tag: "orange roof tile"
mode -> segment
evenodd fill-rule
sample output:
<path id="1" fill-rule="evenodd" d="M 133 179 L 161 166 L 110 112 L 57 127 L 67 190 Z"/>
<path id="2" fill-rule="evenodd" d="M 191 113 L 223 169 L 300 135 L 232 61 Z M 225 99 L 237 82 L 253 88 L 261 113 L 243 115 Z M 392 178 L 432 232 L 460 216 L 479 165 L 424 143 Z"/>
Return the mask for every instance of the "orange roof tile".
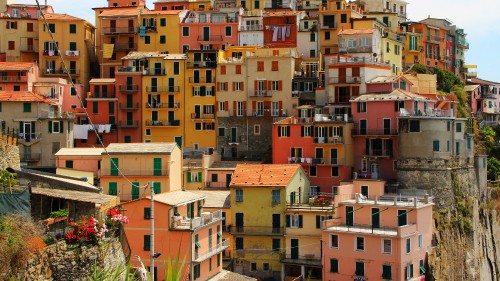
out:
<path id="1" fill-rule="evenodd" d="M 295 16 L 299 14 L 304 13 L 303 11 L 277 11 L 273 12 L 265 13 L 262 15 L 265 17 L 271 17 L 288 16 Z"/>
<path id="2" fill-rule="evenodd" d="M 99 17 L 113 17 L 128 16 L 132 16 L 139 15 L 141 11 L 142 10 L 135 6 L 133 7 L 115 7 L 108 9 L 104 10 L 100 15 L 99 13 Z M 142 11 L 144 12 L 148 11 L 146 10 L 147 11 Z"/>
<path id="3" fill-rule="evenodd" d="M 66 14 L 45 14 L 45 18 L 48 20 L 56 20 L 73 21 L 84 21 L 84 19 L 83 19 Z"/>
<path id="4" fill-rule="evenodd" d="M 180 13 L 184 11 L 182 10 L 154 10 L 152 11 L 148 11 L 143 13 L 143 15 L 156 15 L 154 14 L 163 15 L 175 15 Z"/>
<path id="5" fill-rule="evenodd" d="M 300 165 L 296 164 L 238 164 L 232 178 L 230 186 L 244 186 L 248 187 L 265 186 L 279 186 L 283 187 L 287 186 L 293 177 L 301 167 Z"/>
<path id="6" fill-rule="evenodd" d="M 0 101 L 5 102 L 41 102 L 49 104 L 56 104 L 56 102 L 48 99 L 43 96 L 31 92 L 13 91 L 0 91 Z"/>
<path id="7" fill-rule="evenodd" d="M 373 33 L 378 29 L 374 28 L 369 28 L 371 29 L 346 29 L 339 31 L 338 35 L 347 35 L 364 34 L 371 34 Z"/>
<path id="8" fill-rule="evenodd" d="M 30 62 L 0 62 L 0 70 L 28 70 L 35 65 L 33 64 L 35 63 Z"/>

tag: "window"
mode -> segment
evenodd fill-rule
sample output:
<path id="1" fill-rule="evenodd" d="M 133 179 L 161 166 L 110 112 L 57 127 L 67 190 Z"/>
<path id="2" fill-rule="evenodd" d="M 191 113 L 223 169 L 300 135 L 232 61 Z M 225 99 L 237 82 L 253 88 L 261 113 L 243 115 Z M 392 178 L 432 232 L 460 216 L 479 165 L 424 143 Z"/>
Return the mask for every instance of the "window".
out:
<path id="1" fill-rule="evenodd" d="M 333 273 L 338 273 L 339 271 L 339 263 L 337 259 L 330 259 L 330 272 Z"/>
<path id="2" fill-rule="evenodd" d="M 312 177 L 316 177 L 317 175 L 317 167 L 315 166 L 311 166 L 309 171 L 309 175 Z"/>
<path id="3" fill-rule="evenodd" d="M 63 121 L 49 121 L 48 124 L 48 129 L 49 133 L 63 133 Z"/>
<path id="4" fill-rule="evenodd" d="M 221 127 L 219 127 L 218 130 L 218 137 L 225 137 L 226 133 L 225 132 L 225 128 Z"/>
<path id="5" fill-rule="evenodd" d="M 146 130 L 145 128 L 145 135 L 147 136 L 151 136 L 151 129 L 147 128 Z"/>
<path id="6" fill-rule="evenodd" d="M 226 26 L 225 29 L 225 36 L 228 37 L 232 36 L 232 27 L 230 26 Z"/>
<path id="7" fill-rule="evenodd" d="M 193 267 L 193 277 L 195 280 L 199 278 L 200 278 L 201 274 L 201 266 L 202 265 L 198 264 Z M 156 274 L 155 276 L 157 276 Z"/>
<path id="8" fill-rule="evenodd" d="M 408 224 L 407 222 L 407 218 L 408 212 L 405 210 L 398 210 L 398 226 L 404 226 Z"/>
<path id="9" fill-rule="evenodd" d="M 355 240 L 355 250 L 358 251 L 364 251 L 365 249 L 365 242 L 364 244 L 365 240 L 364 237 L 356 237 Z"/>
<path id="10" fill-rule="evenodd" d="M 34 27 L 33 23 L 27 23 L 27 31 L 29 32 L 33 32 L 34 31 Z"/>
<path id="11" fill-rule="evenodd" d="M 48 24 L 49 28 L 49 31 L 53 33 L 55 33 L 55 24 Z M 45 26 L 44 27 L 45 29 Z"/>
<path id="12" fill-rule="evenodd" d="M 182 28 L 182 36 L 187 37 L 191 36 L 189 35 L 190 33 L 189 27 L 185 26 L 183 27 Z"/>
<path id="13" fill-rule="evenodd" d="M 301 136 L 304 137 L 312 137 L 312 126 L 302 126 L 301 129 Z"/>
<path id="14" fill-rule="evenodd" d="M 439 148 L 440 144 L 439 140 L 433 140 L 433 151 L 438 152 L 439 152 Z"/>
<path id="15" fill-rule="evenodd" d="M 178 62 L 174 62 L 173 66 L 174 68 L 174 75 L 179 75 L 180 71 L 179 72 L 180 63 Z"/>
<path id="16" fill-rule="evenodd" d="M 239 189 L 238 189 L 235 191 L 236 193 L 235 201 L 238 202 L 243 202 L 243 190 Z"/>
<path id="17" fill-rule="evenodd" d="M 264 61 L 257 61 L 257 71 L 264 71 Z"/>
<path id="18" fill-rule="evenodd" d="M 410 280 L 413 276 L 413 264 L 408 264 L 409 265 L 406 265 L 405 269 L 405 273 L 406 279 L 404 280 Z"/>
<path id="19" fill-rule="evenodd" d="M 8 49 L 11 50 L 15 50 L 15 41 L 8 41 Z"/>
<path id="20" fill-rule="evenodd" d="M 160 35 L 159 42 L 160 40 L 160 44 L 166 44 L 166 36 L 164 35 Z"/>
<path id="21" fill-rule="evenodd" d="M 279 66 L 278 61 L 272 61 L 272 71 L 277 71 L 279 70 Z"/>
<path id="22" fill-rule="evenodd" d="M 146 44 L 150 44 L 151 40 L 150 36 L 146 36 L 144 37 L 145 41 L 144 43 Z"/>
<path id="23" fill-rule="evenodd" d="M 114 115 L 114 102 L 109 102 L 108 105 L 108 113 L 112 115 L 113 113 Z"/>
<path id="24" fill-rule="evenodd" d="M 149 251 L 150 249 L 150 235 L 144 235 L 143 238 L 143 250 L 145 251 Z"/>
<path id="25" fill-rule="evenodd" d="M 278 137 L 289 137 L 290 135 L 290 126 L 278 126 Z"/>
<path id="26" fill-rule="evenodd" d="M 70 33 L 72 34 L 76 34 L 76 24 L 70 24 L 69 27 Z"/>
<path id="27" fill-rule="evenodd" d="M 235 240 L 235 246 L 236 250 L 243 250 L 244 248 L 244 242 L 243 237 L 236 237 Z"/>
<path id="28" fill-rule="evenodd" d="M 243 91 L 243 82 L 234 82 L 234 88 L 235 86 L 234 90 L 237 91 Z"/>
<path id="29" fill-rule="evenodd" d="M 108 194 L 111 195 L 117 195 L 117 182 L 109 182 L 108 189 Z"/>
<path id="30" fill-rule="evenodd" d="M 280 241 L 282 240 L 278 239 L 272 239 L 272 251 L 275 252 L 279 252 L 280 250 L 280 243 L 281 245 Z"/>
<path id="31" fill-rule="evenodd" d="M 406 241 L 406 253 L 410 253 L 411 251 L 411 238 L 407 238 Z"/>
<path id="32" fill-rule="evenodd" d="M 418 237 L 418 248 L 421 249 L 422 249 L 423 245 L 423 238 L 422 234 L 419 234 Z"/>
<path id="33" fill-rule="evenodd" d="M 359 113 L 363 112 L 367 112 L 367 103 L 365 102 L 358 102 L 357 105 L 357 109 Z"/>
<path id="34" fill-rule="evenodd" d="M 403 108 L 404 110 L 405 106 L 404 101 L 395 101 L 395 111 L 398 112 Z"/>
<path id="35" fill-rule="evenodd" d="M 257 264 L 255 263 L 251 263 L 250 271 L 256 271 L 257 269 Z"/>
<path id="36" fill-rule="evenodd" d="M 334 234 L 330 235 L 330 248 L 339 248 L 339 236 L 337 235 L 332 235 Z"/>
<path id="37" fill-rule="evenodd" d="M 423 259 L 419 261 L 419 274 L 421 275 L 425 275 L 426 272 L 424 260 Z"/>
<path id="38" fill-rule="evenodd" d="M 93 114 L 98 114 L 98 104 L 100 103 L 96 102 L 92 102 L 92 110 Z"/>
<path id="39" fill-rule="evenodd" d="M 272 204 L 279 204 L 280 202 L 280 190 L 272 190 Z"/>
<path id="40" fill-rule="evenodd" d="M 303 226 L 303 216 L 301 215 L 286 215 L 286 226 L 292 228 L 302 228 Z"/>
<path id="41" fill-rule="evenodd" d="M 235 69 L 236 68 L 235 70 L 236 74 L 241 74 L 241 65 L 236 65 Z"/>
<path id="42" fill-rule="evenodd" d="M 254 135 L 260 135 L 260 129 L 261 129 L 259 124 L 255 124 L 254 127 Z"/>
<path id="43" fill-rule="evenodd" d="M 385 279 L 391 280 L 392 278 L 392 270 L 391 265 L 383 265 L 382 268 L 382 278 Z"/>
<path id="44" fill-rule="evenodd" d="M 410 120 L 409 123 L 409 132 L 420 132 L 420 121 L 418 120 Z"/>
<path id="45" fill-rule="evenodd" d="M 73 168 L 73 160 L 66 160 L 65 163 L 65 167 L 68 168 Z"/>
<path id="46" fill-rule="evenodd" d="M 219 82 L 219 89 L 217 90 L 221 91 L 225 91 L 229 90 L 227 88 L 228 82 Z"/>
<path id="47" fill-rule="evenodd" d="M 462 132 L 462 123 L 456 123 L 456 131 L 457 133 Z"/>
<path id="48" fill-rule="evenodd" d="M 147 220 L 151 219 L 151 208 L 144 208 L 144 219 Z"/>
<path id="49" fill-rule="evenodd" d="M 341 14 L 341 23 L 347 23 L 347 14 Z"/>
<path id="50" fill-rule="evenodd" d="M 314 33 L 310 33 L 310 42 L 315 42 L 316 40 L 316 34 Z"/>
<path id="51" fill-rule="evenodd" d="M 31 112 L 31 103 L 24 103 L 23 106 L 23 112 Z"/>
<path id="52" fill-rule="evenodd" d="M 330 32 L 328 31 L 327 31 L 323 34 L 325 34 L 324 38 L 325 36 L 325 40 L 330 40 Z"/>
<path id="53" fill-rule="evenodd" d="M 331 169 L 331 176 L 334 177 L 339 177 L 339 167 L 337 166 L 333 166 Z"/>
<path id="54" fill-rule="evenodd" d="M 160 26 L 164 27 L 165 25 L 166 27 L 166 18 L 160 18 Z"/>
<path id="55" fill-rule="evenodd" d="M 263 271 L 269 271 L 270 270 L 269 263 L 263 263 Z"/>
<path id="56" fill-rule="evenodd" d="M 391 254 L 392 252 L 392 240 L 388 239 L 382 239 L 382 253 L 385 254 Z"/>
<path id="57" fill-rule="evenodd" d="M 355 265 L 355 275 L 360 276 L 364 276 L 364 263 L 362 262 L 356 262 Z"/>

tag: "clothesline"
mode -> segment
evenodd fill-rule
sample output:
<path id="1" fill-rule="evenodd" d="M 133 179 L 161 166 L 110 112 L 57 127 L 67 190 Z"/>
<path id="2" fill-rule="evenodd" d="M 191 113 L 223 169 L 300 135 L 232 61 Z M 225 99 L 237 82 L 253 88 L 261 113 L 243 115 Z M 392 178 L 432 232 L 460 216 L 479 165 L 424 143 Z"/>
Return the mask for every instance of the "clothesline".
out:
<path id="1" fill-rule="evenodd" d="M 73 138 L 76 139 L 88 139 L 88 131 L 93 130 L 97 130 L 99 134 L 100 133 L 109 133 L 111 130 L 111 124 L 92 124 L 94 125 L 88 124 L 82 124 L 84 125 L 75 124 L 73 128 Z"/>
<path id="2" fill-rule="evenodd" d="M 273 31 L 272 41 L 277 41 L 280 39 L 283 41 L 290 37 L 290 30 L 291 32 L 290 24 L 286 24 L 288 25 L 278 25 L 268 26 L 267 25 L 266 30 L 271 31 Z"/>

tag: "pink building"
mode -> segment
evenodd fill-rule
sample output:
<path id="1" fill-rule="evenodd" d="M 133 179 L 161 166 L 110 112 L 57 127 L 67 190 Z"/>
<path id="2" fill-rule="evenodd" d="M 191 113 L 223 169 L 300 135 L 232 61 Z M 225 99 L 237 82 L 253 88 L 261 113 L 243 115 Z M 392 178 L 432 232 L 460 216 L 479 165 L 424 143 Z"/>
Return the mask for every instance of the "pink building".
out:
<path id="1" fill-rule="evenodd" d="M 238 45 L 238 12 L 225 12 L 209 10 L 210 11 L 192 11 L 188 13 L 186 17 L 179 25 L 181 35 L 179 39 L 179 50 L 185 52 L 188 50 L 209 50 L 224 49 L 225 45 Z"/>
<path id="2" fill-rule="evenodd" d="M 353 136 L 354 142 L 354 153 L 355 159 L 354 170 L 359 178 L 372 178 L 397 179 L 395 164 L 398 157 L 398 115 L 414 115 L 421 116 L 433 113 L 434 101 L 410 92 L 411 84 L 407 79 L 401 76 L 379 76 L 366 83 L 368 93 L 351 100 L 351 108 L 354 124 Z"/>
<path id="3" fill-rule="evenodd" d="M 323 280 L 416 280 L 425 280 L 427 250 L 431 247 L 433 226 L 432 215 L 433 204 L 427 194 L 424 198 L 404 198 L 384 194 L 385 181 L 376 180 L 354 180 L 339 187 L 338 193 L 335 197 L 336 217 L 323 222 L 322 246 L 323 254 Z"/>
<path id="4" fill-rule="evenodd" d="M 174 262 L 179 253 L 181 262 L 185 258 L 185 265 L 181 275 L 181 280 L 207 280 L 219 273 L 222 269 L 222 252 L 229 247 L 229 239 L 222 239 L 222 212 L 218 210 L 214 212 L 204 212 L 203 207 L 206 196 L 186 191 L 175 191 L 154 195 L 155 239 L 154 253 L 162 253 L 155 261 L 155 280 L 164 280 L 167 269 L 167 260 Z M 151 251 L 150 221 L 151 217 L 150 198 L 137 199 L 123 204 L 130 223 L 124 226 L 131 248 L 132 254 L 140 257 L 148 269 L 151 261 Z"/>
<path id="5" fill-rule="evenodd" d="M 104 148 L 62 148 L 55 154 L 56 160 L 56 168 L 63 168 L 72 169 L 80 171 L 88 171 L 93 173 L 96 178 L 100 176 L 100 165 L 102 157 L 102 152 L 104 152 Z"/>

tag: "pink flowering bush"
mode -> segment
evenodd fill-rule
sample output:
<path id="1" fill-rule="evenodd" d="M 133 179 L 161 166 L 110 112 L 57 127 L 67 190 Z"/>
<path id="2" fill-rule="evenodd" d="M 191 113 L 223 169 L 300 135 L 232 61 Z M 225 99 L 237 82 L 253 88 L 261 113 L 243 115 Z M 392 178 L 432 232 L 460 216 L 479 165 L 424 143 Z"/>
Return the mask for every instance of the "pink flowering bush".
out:
<path id="1" fill-rule="evenodd" d="M 66 243 L 74 245 L 90 244 L 95 245 L 101 240 L 106 237 L 106 234 L 108 231 L 105 221 L 99 221 L 92 217 L 87 218 L 89 219 L 83 219 L 78 222 L 70 222 L 69 224 L 70 230 L 65 233 L 65 237 Z"/>

